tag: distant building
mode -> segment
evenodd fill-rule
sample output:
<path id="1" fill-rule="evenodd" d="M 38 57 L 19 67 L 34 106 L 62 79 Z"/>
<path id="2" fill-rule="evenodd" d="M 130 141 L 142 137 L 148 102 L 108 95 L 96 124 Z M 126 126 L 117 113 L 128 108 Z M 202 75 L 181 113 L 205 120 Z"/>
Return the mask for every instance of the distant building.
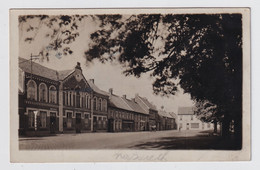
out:
<path id="1" fill-rule="evenodd" d="M 194 113 L 194 108 L 192 107 L 179 107 L 178 110 L 178 120 L 177 122 L 179 131 L 180 130 L 207 130 L 212 129 L 214 128 L 212 123 L 207 123 L 203 122 L 197 118 L 195 114 Z"/>
<path id="2" fill-rule="evenodd" d="M 143 131 L 148 130 L 148 128 L 149 114 L 133 99 L 127 99 L 126 94 L 121 97 L 114 94 L 113 93 L 113 88 L 109 89 L 109 97 L 108 118 L 108 130 L 111 132 L 132 131 Z"/>
<path id="3" fill-rule="evenodd" d="M 159 119 L 158 114 L 158 110 L 157 110 L 155 105 L 154 105 L 150 102 L 149 102 L 147 98 L 139 96 L 137 93 L 134 100 L 145 110 L 146 114 L 150 115 L 149 116 L 149 121 L 148 126 L 149 130 L 152 130 L 153 125 L 154 126 L 159 127 L 160 120 Z"/>
<path id="4" fill-rule="evenodd" d="M 159 130 L 171 130 L 176 129 L 175 124 L 176 126 L 176 121 L 174 117 L 170 114 L 164 110 L 162 110 L 162 109 L 158 111 L 159 119 L 160 121 L 159 126 Z"/>

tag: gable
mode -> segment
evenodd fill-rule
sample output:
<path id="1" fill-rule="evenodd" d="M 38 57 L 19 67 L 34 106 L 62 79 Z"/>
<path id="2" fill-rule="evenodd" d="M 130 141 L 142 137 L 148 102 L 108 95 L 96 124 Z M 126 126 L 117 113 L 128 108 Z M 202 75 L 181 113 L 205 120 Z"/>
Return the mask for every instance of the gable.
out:
<path id="1" fill-rule="evenodd" d="M 83 92 L 90 92 L 92 90 L 88 83 L 87 82 L 84 76 L 80 70 L 76 70 L 73 72 L 63 80 L 63 89 L 67 90 L 71 90 L 78 89 Z"/>

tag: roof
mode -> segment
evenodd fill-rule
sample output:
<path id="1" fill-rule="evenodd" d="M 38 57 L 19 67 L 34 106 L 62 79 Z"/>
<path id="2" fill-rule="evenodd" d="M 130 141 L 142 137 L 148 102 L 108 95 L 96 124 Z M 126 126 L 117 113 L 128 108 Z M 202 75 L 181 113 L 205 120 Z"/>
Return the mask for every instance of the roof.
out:
<path id="1" fill-rule="evenodd" d="M 179 107 L 178 110 L 178 115 L 194 115 L 194 112 L 193 107 Z"/>
<path id="2" fill-rule="evenodd" d="M 74 71 L 74 69 L 70 70 L 66 70 L 60 71 L 54 70 L 41 65 L 35 62 L 31 62 L 33 63 L 31 64 L 30 60 L 29 60 L 19 57 L 19 68 L 23 70 L 25 72 L 30 73 L 34 73 L 32 74 L 36 75 L 56 81 L 65 79 L 66 77 Z"/>
<path id="3" fill-rule="evenodd" d="M 74 72 L 74 69 L 70 70 L 66 70 L 58 71 L 58 78 L 59 80 L 63 80 L 69 75 Z"/>
<path id="4" fill-rule="evenodd" d="M 149 109 L 156 110 L 157 110 L 156 106 L 149 102 L 148 99 L 147 99 L 143 97 L 138 96 L 145 104 L 145 105 L 149 107 Z"/>
<path id="5" fill-rule="evenodd" d="M 94 91 L 97 93 L 107 96 L 109 96 L 109 93 L 104 91 L 100 89 L 90 80 L 87 81 L 89 85 L 92 89 Z"/>
<path id="6" fill-rule="evenodd" d="M 19 67 L 25 72 L 30 73 L 34 73 L 32 74 L 47 78 L 53 80 L 58 81 L 58 73 L 57 71 L 46 67 L 34 62 L 32 62 L 32 65 L 30 60 L 25 60 L 27 59 L 21 58 L 19 56 Z"/>
<path id="7" fill-rule="evenodd" d="M 112 94 L 111 96 L 110 94 L 110 104 L 112 107 L 116 107 L 122 109 L 130 111 L 135 111 L 125 102 L 124 101 L 121 97 L 120 97 L 116 95 Z"/>
<path id="8" fill-rule="evenodd" d="M 177 118 L 177 115 L 173 112 L 169 112 L 169 113 L 173 118 Z"/>
<path id="9" fill-rule="evenodd" d="M 134 100 L 130 100 L 123 97 L 121 98 L 136 112 L 140 113 L 147 114 L 145 110 L 136 102 Z"/>
<path id="10" fill-rule="evenodd" d="M 159 110 L 158 113 L 159 115 L 164 117 L 171 118 L 175 118 L 173 116 L 164 110 Z"/>

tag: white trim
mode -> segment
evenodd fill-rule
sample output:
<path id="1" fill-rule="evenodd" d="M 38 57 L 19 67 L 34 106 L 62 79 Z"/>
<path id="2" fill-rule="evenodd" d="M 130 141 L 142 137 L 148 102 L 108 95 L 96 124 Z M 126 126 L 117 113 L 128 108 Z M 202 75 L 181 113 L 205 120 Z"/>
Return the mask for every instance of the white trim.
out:
<path id="1" fill-rule="evenodd" d="M 49 112 L 55 112 L 56 114 L 55 113 L 56 117 L 59 117 L 58 113 L 60 113 L 58 111 L 50 110 Z M 50 113 L 49 114 L 50 117 Z"/>
<path id="2" fill-rule="evenodd" d="M 71 110 L 65 110 L 65 116 L 62 117 L 68 118 L 67 117 L 67 113 L 70 112 L 72 113 L 72 119 L 73 117 L 73 111 Z"/>

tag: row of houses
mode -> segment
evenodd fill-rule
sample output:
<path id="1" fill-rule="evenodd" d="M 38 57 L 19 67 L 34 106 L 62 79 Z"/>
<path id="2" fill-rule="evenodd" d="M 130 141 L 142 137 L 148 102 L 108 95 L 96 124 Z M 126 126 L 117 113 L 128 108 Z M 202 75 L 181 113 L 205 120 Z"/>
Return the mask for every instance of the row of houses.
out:
<path id="1" fill-rule="evenodd" d="M 100 89 L 95 85 L 94 79 L 87 80 L 83 74 L 79 62 L 74 69 L 70 70 L 57 71 L 43 66 L 30 60 L 19 58 L 19 134 L 24 135 L 38 134 L 51 133 L 82 132 L 91 132 L 106 131 L 110 132 L 135 131 L 146 131 L 156 127 L 156 130 L 168 130 L 177 128 L 176 121 L 176 115 L 173 113 L 171 114 L 163 110 L 159 110 L 147 99 L 136 94 L 134 98 L 128 99 L 126 95 L 120 96 L 114 94 L 112 88 L 107 92 Z"/>

